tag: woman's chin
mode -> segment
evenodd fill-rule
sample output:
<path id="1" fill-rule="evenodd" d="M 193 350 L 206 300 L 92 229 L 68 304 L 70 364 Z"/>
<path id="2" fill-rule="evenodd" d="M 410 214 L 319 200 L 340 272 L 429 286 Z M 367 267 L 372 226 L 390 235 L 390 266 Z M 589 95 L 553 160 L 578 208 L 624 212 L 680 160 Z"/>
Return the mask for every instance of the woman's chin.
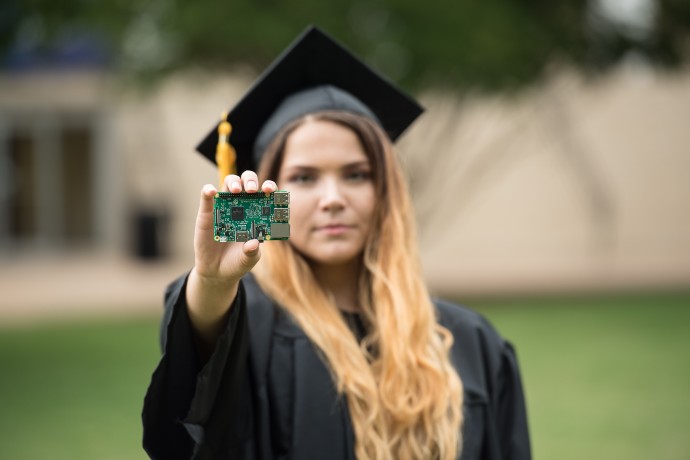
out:
<path id="1" fill-rule="evenodd" d="M 361 248 L 357 248 L 339 245 L 336 246 L 330 245 L 332 247 L 325 247 L 317 251 L 310 251 L 310 253 L 304 255 L 314 263 L 318 265 L 329 266 L 335 266 L 348 264 L 356 260 L 359 261 L 361 254 Z"/>

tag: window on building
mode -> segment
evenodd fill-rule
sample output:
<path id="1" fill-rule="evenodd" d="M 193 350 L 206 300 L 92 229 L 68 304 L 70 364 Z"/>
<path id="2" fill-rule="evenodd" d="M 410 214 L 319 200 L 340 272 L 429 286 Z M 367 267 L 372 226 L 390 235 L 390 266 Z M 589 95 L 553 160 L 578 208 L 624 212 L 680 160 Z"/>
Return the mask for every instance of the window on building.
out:
<path id="1" fill-rule="evenodd" d="M 96 129 L 91 121 L 94 117 L 58 114 L 50 115 L 13 115 L 1 114 L 0 119 L 0 217 L 0 240 L 6 245 L 30 245 L 37 242 L 45 242 L 57 245 L 77 245 L 90 243 L 94 239 L 95 221 L 93 185 Z"/>

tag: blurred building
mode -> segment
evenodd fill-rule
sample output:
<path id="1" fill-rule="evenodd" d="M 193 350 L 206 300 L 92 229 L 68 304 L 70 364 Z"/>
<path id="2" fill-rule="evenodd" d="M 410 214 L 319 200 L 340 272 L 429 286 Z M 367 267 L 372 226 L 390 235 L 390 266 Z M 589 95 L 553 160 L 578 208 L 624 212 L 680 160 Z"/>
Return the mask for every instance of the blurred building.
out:
<path id="1" fill-rule="evenodd" d="M 428 278 L 439 291 L 450 294 L 457 292 L 498 293 L 532 292 L 621 291 L 690 287 L 690 183 L 685 176 L 690 166 L 690 72 L 662 75 L 633 60 L 601 79 L 588 79 L 567 71 L 556 72 L 540 85 L 513 97 L 466 97 L 462 102 L 436 96 L 428 100 L 431 116 L 424 119 L 405 143 L 422 228 L 421 238 Z"/>
<path id="2" fill-rule="evenodd" d="M 632 63 L 602 78 L 589 80 L 573 72 L 557 71 L 541 85 L 511 96 L 470 95 L 461 98 L 429 92 L 420 96 L 428 111 L 421 121 L 406 134 L 400 146 L 416 206 L 424 267 L 434 292 L 454 296 L 587 290 L 656 289 L 690 287 L 690 159 L 690 71 L 666 75 Z M 251 82 L 251 77 L 188 72 L 170 77 L 154 88 L 141 89 L 96 69 L 8 70 L 0 76 L 0 276 L 6 310 L 51 304 L 66 308 L 88 307 L 104 298 L 109 305 L 158 303 L 166 279 L 192 265 L 192 233 L 201 185 L 218 181 L 214 167 L 194 152 L 194 146 L 221 114 L 238 100 Z"/>

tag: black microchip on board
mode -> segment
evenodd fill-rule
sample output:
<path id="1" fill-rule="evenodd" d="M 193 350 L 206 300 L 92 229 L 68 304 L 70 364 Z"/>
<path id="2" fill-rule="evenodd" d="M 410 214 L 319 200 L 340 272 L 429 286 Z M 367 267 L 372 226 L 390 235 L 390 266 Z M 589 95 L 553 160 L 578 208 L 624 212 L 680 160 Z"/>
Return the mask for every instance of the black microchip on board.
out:
<path id="1" fill-rule="evenodd" d="M 232 220 L 236 221 L 240 221 L 245 219 L 245 212 L 244 207 L 240 206 L 235 206 L 231 208 L 231 216 Z"/>
<path id="2" fill-rule="evenodd" d="M 266 217 L 271 215 L 271 210 L 270 206 L 264 206 L 262 209 L 262 216 L 264 216 Z"/>

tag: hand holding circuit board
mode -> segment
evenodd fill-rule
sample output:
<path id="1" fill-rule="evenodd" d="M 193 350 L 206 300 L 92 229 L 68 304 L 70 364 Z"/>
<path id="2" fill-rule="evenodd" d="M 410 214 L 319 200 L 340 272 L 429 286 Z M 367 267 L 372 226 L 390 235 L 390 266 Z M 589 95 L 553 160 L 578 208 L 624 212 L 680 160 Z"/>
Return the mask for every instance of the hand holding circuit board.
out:
<path id="1" fill-rule="evenodd" d="M 225 175 L 220 188 L 208 183 L 202 187 L 194 232 L 194 268 L 190 271 L 187 281 L 186 298 L 190 318 L 200 324 L 198 331 L 201 337 L 213 336 L 223 328 L 216 330 L 219 318 L 223 317 L 237 295 L 241 280 L 259 261 L 261 257 L 260 238 L 250 238 L 251 224 L 254 223 L 254 231 L 259 236 L 263 235 L 264 241 L 269 234 L 266 228 L 262 229 L 254 217 L 264 212 L 262 204 L 271 198 L 275 203 L 276 182 L 269 180 L 260 183 L 257 174 L 250 170 L 244 170 L 241 175 L 233 174 Z M 245 212 L 244 205 L 235 207 L 235 217 L 239 218 L 240 211 L 244 213 L 244 221 L 235 220 L 231 222 L 233 231 L 223 225 L 223 232 L 235 231 L 234 240 L 237 240 L 237 231 L 247 231 L 247 241 L 230 244 L 220 243 L 220 236 L 215 236 L 215 215 L 214 203 L 218 194 L 232 197 L 251 196 L 254 200 Z M 215 340 L 206 341 L 202 337 L 202 352 L 210 354 L 215 345 Z M 228 217 L 232 220 L 233 205 L 221 198 L 222 204 L 230 205 Z M 239 222 L 243 222 L 246 230 L 239 229 Z M 230 237 L 226 234 L 222 234 L 227 242 Z M 225 215 L 221 210 L 221 222 Z M 271 226 L 270 232 L 276 233 Z"/>

